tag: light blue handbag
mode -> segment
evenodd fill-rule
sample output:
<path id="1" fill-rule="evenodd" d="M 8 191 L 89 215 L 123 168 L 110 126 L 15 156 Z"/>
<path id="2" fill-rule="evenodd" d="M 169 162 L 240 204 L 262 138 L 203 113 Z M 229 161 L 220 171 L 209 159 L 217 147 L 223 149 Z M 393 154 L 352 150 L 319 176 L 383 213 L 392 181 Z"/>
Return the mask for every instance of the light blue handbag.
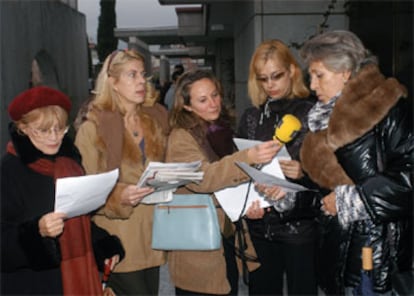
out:
<path id="1" fill-rule="evenodd" d="M 210 195 L 206 194 L 174 194 L 172 202 L 156 204 L 154 212 L 152 239 L 152 248 L 162 250 L 215 250 L 220 248 L 221 242 L 221 237 L 216 208 Z"/>

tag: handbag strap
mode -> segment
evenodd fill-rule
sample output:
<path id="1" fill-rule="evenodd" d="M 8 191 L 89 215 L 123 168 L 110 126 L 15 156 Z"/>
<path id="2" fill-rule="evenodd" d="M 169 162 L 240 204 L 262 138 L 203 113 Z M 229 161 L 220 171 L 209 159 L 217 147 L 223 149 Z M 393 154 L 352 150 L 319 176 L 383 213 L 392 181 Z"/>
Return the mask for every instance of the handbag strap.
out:
<path id="1" fill-rule="evenodd" d="M 247 286 L 249 283 L 249 272 L 247 262 L 259 262 L 258 257 L 248 254 L 247 251 L 248 245 L 247 247 L 246 236 L 247 228 L 243 218 L 243 214 L 247 205 L 248 194 L 249 194 L 252 182 L 250 180 L 247 190 L 244 203 L 241 211 L 239 215 L 239 219 L 234 223 L 236 227 L 235 235 L 235 239 L 236 243 L 232 241 L 222 234 L 223 239 L 225 240 L 234 248 L 235 254 L 241 261 L 242 267 L 242 277 L 243 281 Z"/>

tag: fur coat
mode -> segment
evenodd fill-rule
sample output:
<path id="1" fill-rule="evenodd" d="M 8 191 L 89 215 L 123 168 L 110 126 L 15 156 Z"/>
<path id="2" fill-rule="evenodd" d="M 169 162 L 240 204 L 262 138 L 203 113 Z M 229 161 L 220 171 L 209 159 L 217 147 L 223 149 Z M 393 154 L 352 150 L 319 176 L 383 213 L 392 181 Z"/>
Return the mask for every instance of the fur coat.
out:
<path id="1" fill-rule="evenodd" d="M 327 269 L 335 264 L 335 278 L 327 281 L 331 283 L 335 281 L 338 287 L 333 293 L 339 293 L 344 286 L 355 286 L 360 282 L 361 257 L 361 247 L 368 244 L 373 248 L 374 268 L 375 274 L 374 287 L 376 292 L 385 292 L 391 288 L 391 266 L 395 260 L 401 269 L 408 269 L 411 262 L 412 252 L 411 238 L 412 234 L 412 178 L 414 142 L 412 124 L 412 110 L 407 99 L 402 98 L 407 95 L 404 87 L 392 78 L 386 79 L 380 72 L 376 65 L 365 65 L 355 77 L 348 81 L 331 114 L 327 129 L 308 133 L 301 149 L 302 166 L 313 181 L 323 188 L 331 190 L 340 185 L 354 185 L 369 216 L 369 220 L 359 220 L 346 227 L 334 227 L 333 236 L 327 239 L 334 245 L 331 254 L 324 253 L 321 259 L 327 259 Z"/>

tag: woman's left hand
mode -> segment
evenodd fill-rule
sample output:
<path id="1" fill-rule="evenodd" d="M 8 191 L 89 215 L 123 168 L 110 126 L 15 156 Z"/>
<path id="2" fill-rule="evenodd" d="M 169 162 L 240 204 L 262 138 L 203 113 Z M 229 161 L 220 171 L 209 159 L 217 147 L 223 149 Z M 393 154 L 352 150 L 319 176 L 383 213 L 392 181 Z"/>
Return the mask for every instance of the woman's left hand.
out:
<path id="1" fill-rule="evenodd" d="M 299 162 L 295 160 L 286 160 L 280 159 L 279 162 L 281 168 L 284 175 L 289 178 L 294 179 L 299 179 L 303 177 L 304 175 L 301 166 L 300 162 Z"/>
<path id="2" fill-rule="evenodd" d="M 264 214 L 264 209 L 260 207 L 260 202 L 259 200 L 255 200 L 248 209 L 246 213 L 246 217 L 250 219 L 259 219 L 263 218 Z"/>
<path id="3" fill-rule="evenodd" d="M 337 215 L 336 202 L 336 196 L 335 192 L 331 192 L 331 193 L 325 196 L 321 201 L 322 205 L 321 209 L 325 214 L 326 215 L 336 216 Z"/>

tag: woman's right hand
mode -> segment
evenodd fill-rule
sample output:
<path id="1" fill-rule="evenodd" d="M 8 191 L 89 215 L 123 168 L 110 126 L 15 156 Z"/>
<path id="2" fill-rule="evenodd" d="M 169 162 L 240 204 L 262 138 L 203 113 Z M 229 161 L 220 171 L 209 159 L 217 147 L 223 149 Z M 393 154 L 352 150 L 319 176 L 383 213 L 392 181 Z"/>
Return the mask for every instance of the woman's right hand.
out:
<path id="1" fill-rule="evenodd" d="M 253 147 L 248 149 L 248 158 L 250 162 L 250 163 L 257 164 L 262 164 L 270 162 L 273 158 L 279 151 L 282 147 L 282 146 L 278 141 L 272 140 L 257 145 Z"/>
<path id="2" fill-rule="evenodd" d="M 54 238 L 58 236 L 63 232 L 64 226 L 64 219 L 67 217 L 66 214 L 62 213 L 51 212 L 51 213 L 46 214 L 41 217 L 38 223 L 39 228 L 39 232 L 42 237 L 50 237 Z"/>
<path id="3" fill-rule="evenodd" d="M 155 190 L 151 187 L 138 187 L 135 185 L 129 185 L 122 191 L 121 196 L 121 203 L 125 205 L 135 206 L 147 195 L 153 192 Z"/>

